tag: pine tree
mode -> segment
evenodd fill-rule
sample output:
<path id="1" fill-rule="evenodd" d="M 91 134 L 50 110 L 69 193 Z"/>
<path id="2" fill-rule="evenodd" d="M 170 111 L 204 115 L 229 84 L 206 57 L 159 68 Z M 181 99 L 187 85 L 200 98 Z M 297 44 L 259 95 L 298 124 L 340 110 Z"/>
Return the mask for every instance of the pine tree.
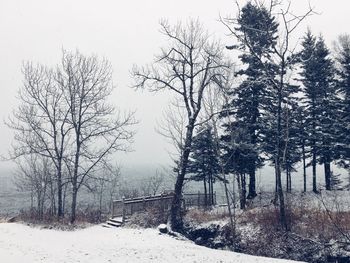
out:
<path id="1" fill-rule="evenodd" d="M 317 192 L 317 176 L 316 171 L 317 159 L 317 155 L 316 142 L 318 141 L 317 126 L 318 96 L 319 98 L 315 84 L 317 80 L 317 65 L 315 61 L 315 57 L 314 53 L 316 45 L 316 38 L 312 34 L 310 30 L 308 30 L 303 40 L 302 45 L 303 49 L 300 54 L 301 66 L 302 70 L 301 74 L 303 86 L 303 92 L 305 96 L 303 100 L 305 107 L 305 112 L 306 114 L 305 119 L 306 125 L 306 129 L 309 135 L 308 147 L 310 148 L 311 161 L 312 169 L 312 178 L 313 184 L 312 188 L 314 192 Z"/>
<path id="2" fill-rule="evenodd" d="M 331 190 L 331 163 L 334 159 L 337 134 L 336 120 L 338 116 L 338 108 L 339 104 L 337 98 L 337 92 L 334 80 L 335 76 L 335 71 L 333 62 L 330 58 L 330 53 L 324 42 L 322 37 L 316 39 L 309 30 L 304 38 L 302 45 L 303 49 L 300 54 L 301 61 L 303 89 L 305 97 L 303 101 L 305 105 L 306 113 L 306 124 L 309 135 L 309 144 L 313 177 L 313 191 L 317 193 L 316 174 L 316 166 L 317 162 L 324 165 L 326 189 Z"/>
<path id="3" fill-rule="evenodd" d="M 349 170 L 350 168 L 350 35 L 343 35 L 338 38 L 336 49 L 336 57 L 338 64 L 338 69 L 339 81 L 338 85 L 340 93 L 341 103 L 339 117 L 340 128 L 339 133 L 339 145 L 338 150 L 340 161 L 340 165 L 345 168 Z"/>
<path id="4" fill-rule="evenodd" d="M 238 88 L 232 92 L 232 101 L 225 107 L 231 107 L 235 109 L 233 114 L 235 118 L 236 127 L 244 127 L 248 135 L 245 143 L 250 145 L 249 148 L 253 149 L 252 156 L 256 156 L 256 159 L 251 161 L 248 173 L 249 175 L 249 189 L 248 198 L 254 198 L 256 194 L 255 174 L 258 167 L 262 164 L 262 160 L 259 156 L 261 155 L 261 147 L 263 118 L 262 114 L 267 103 L 268 83 L 264 72 L 265 68 L 257 57 L 269 52 L 276 43 L 276 37 L 270 37 L 276 34 L 278 25 L 270 14 L 265 8 L 261 8 L 249 2 L 242 8 L 241 15 L 238 20 L 239 26 L 235 29 L 245 36 L 254 50 L 255 54 L 252 54 L 243 42 L 238 48 L 244 53 L 240 57 L 243 64 L 248 67 L 239 71 L 238 74 L 245 77 L 245 79 Z M 267 30 L 270 34 L 264 32 Z"/>
<path id="5" fill-rule="evenodd" d="M 330 51 L 326 46 L 323 38 L 321 36 L 317 42 L 315 51 L 317 58 L 319 67 L 319 90 L 321 93 L 320 123 L 321 129 L 321 144 L 319 148 L 319 163 L 324 165 L 325 181 L 327 190 L 331 190 L 332 173 L 331 170 L 331 162 L 335 159 L 338 127 L 337 120 L 338 119 L 339 103 L 337 95 L 337 89 L 335 83 L 335 72 L 334 63 L 330 57 Z"/>
<path id="6" fill-rule="evenodd" d="M 191 175 L 190 180 L 203 181 L 203 185 L 205 197 L 205 206 L 212 205 L 214 202 L 214 189 L 213 185 L 217 179 L 221 180 L 220 174 L 219 158 L 217 155 L 215 141 L 213 136 L 211 127 L 207 126 L 208 127 L 202 127 L 198 129 L 196 134 L 193 139 L 193 142 L 187 172 Z"/>
<path id="7" fill-rule="evenodd" d="M 222 155 L 223 161 L 226 165 L 225 166 L 225 172 L 230 173 L 235 175 L 238 183 L 238 187 L 240 198 L 240 205 L 241 209 L 245 209 L 247 195 L 246 194 L 246 176 L 250 173 L 252 165 L 256 165 L 257 159 L 260 164 L 262 163 L 259 156 L 259 153 L 255 147 L 250 141 L 250 135 L 247 130 L 249 125 L 245 126 L 240 122 L 241 127 L 237 122 L 230 125 L 227 124 L 224 126 L 225 130 L 225 134 L 221 137 L 223 154 Z"/>

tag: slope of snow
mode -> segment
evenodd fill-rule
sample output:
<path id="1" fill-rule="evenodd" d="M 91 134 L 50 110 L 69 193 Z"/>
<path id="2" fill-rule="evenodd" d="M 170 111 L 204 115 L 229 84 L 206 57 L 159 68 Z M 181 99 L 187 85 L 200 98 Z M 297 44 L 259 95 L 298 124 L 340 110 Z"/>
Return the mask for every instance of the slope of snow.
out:
<path id="1" fill-rule="evenodd" d="M 183 262 L 219 262 L 250 263 L 256 262 L 260 263 L 277 262 L 275 263 L 293 262 L 289 261 L 258 257 L 251 256 L 230 252 L 210 249 L 198 246 L 188 241 L 181 241 L 165 235 L 160 235 L 157 230 L 149 229 L 130 229 L 124 228 L 114 229 L 104 228 L 100 226 L 94 226 L 86 229 L 73 231 L 63 231 L 33 228 L 21 224 L 11 223 L 0 223 L 0 262 L 13 263 L 18 262 L 22 263 L 43 262 L 57 263 L 72 262 L 96 263 L 103 262 L 116 262 L 120 263 L 129 262 L 165 262 L 170 263 L 174 262 L 178 263 Z"/>

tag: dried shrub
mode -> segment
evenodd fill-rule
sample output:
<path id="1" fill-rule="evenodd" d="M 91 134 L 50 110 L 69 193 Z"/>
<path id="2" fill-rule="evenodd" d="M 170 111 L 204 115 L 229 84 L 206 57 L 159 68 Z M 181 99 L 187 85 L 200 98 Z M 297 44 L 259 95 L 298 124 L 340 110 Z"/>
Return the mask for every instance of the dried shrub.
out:
<path id="1" fill-rule="evenodd" d="M 134 214 L 127 219 L 126 225 L 130 227 L 155 228 L 154 227 L 160 226 L 158 225 L 162 224 L 166 224 L 167 223 L 168 215 L 168 211 L 164 211 L 163 209 L 156 207 L 147 207 L 144 212 L 139 212 Z"/>
<path id="2" fill-rule="evenodd" d="M 71 224 L 70 221 L 69 214 L 62 218 L 57 218 L 57 216 L 47 211 L 42 214 L 38 213 L 36 209 L 35 208 L 27 210 L 21 210 L 19 214 L 16 218 L 16 221 L 22 222 L 28 225 L 34 226 L 38 226 L 44 228 L 66 230 L 71 230 L 83 228 L 90 226 L 92 224 L 96 224 L 105 221 L 107 217 L 105 215 L 101 215 L 100 211 L 89 208 L 87 208 L 84 210 L 79 210 L 76 215 L 76 220 L 74 224 Z"/>

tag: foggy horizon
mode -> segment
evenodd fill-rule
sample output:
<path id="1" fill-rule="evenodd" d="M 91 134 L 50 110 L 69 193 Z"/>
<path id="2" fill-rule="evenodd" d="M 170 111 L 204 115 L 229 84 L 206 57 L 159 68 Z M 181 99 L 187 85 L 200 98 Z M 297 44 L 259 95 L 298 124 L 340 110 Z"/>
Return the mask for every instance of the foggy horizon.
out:
<path id="1" fill-rule="evenodd" d="M 50 66 L 57 64 L 60 60 L 62 48 L 72 51 L 77 49 L 85 55 L 95 54 L 100 58 L 105 57 L 112 63 L 113 71 L 113 81 L 116 88 L 110 100 L 116 107 L 122 110 L 136 110 L 136 118 L 141 122 L 134 128 L 137 132 L 132 147 L 133 151 L 128 153 L 117 153 L 116 160 L 119 164 L 126 167 L 143 166 L 158 168 L 171 162 L 168 153 L 171 147 L 164 138 L 155 131 L 157 124 L 162 118 L 162 112 L 167 104 L 169 97 L 166 92 L 154 94 L 147 91 L 136 91 L 131 88 L 133 82 L 130 72 L 134 64 L 141 66 L 152 62 L 154 57 L 165 43 L 165 39 L 159 31 L 159 20 L 166 17 L 172 25 L 178 21 L 186 21 L 189 17 L 198 18 L 204 24 L 205 28 L 225 45 L 232 43 L 232 37 L 228 36 L 225 28 L 218 20 L 220 15 L 225 16 L 234 15 L 236 11 L 234 2 L 227 0 L 214 4 L 210 2 L 194 1 L 154 1 L 150 4 L 142 1 L 135 1 L 119 4 L 114 1 L 58 1 L 50 2 L 39 0 L 34 2 L 22 1 L 2 1 L 0 5 L 0 30 L 2 37 L 0 44 L 0 68 L 2 73 L 0 77 L 1 89 L 0 104 L 1 120 L 6 120 L 17 104 L 16 94 L 22 84 L 23 76 L 21 72 L 22 61 L 29 61 Z M 338 0 L 337 4 L 343 3 L 341 8 L 324 0 L 310 2 L 321 15 L 314 15 L 307 19 L 297 35 L 302 36 L 305 31 L 306 27 L 310 27 L 314 34 L 322 33 L 329 47 L 339 34 L 346 33 L 346 27 L 350 19 L 347 15 L 348 2 Z M 0 155 L 6 156 L 13 138 L 10 130 L 2 122 L 0 130 Z M 308 7 L 307 3 L 294 2 L 291 7 L 298 11 Z M 0 171 L 14 166 L 12 164 L 0 162 Z"/>

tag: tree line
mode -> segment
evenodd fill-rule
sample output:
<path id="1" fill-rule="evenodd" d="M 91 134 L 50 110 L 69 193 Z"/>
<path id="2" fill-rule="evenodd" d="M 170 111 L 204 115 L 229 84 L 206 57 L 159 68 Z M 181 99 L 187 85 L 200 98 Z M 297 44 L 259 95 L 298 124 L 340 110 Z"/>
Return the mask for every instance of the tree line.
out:
<path id="1" fill-rule="evenodd" d="M 162 32 L 169 41 L 169 45 L 164 48 L 151 66 L 135 67 L 133 71 L 137 88 L 148 88 L 152 91 L 169 90 L 177 97 L 171 106 L 181 113 L 178 119 L 174 118 L 173 113 L 167 114 L 167 121 L 161 132 L 175 144 L 177 152 L 174 159 L 177 178 L 170 220 L 173 229 L 181 230 L 182 226 L 180 203 L 182 188 L 186 180 L 196 180 L 203 181 L 204 192 L 209 192 L 209 203 L 214 179 L 221 180 L 227 185 L 226 175 L 234 175 L 239 187 L 241 208 L 245 207 L 246 198 L 256 197 L 256 170 L 267 164 L 271 164 L 275 169 L 276 189 L 275 203 L 279 205 L 281 225 L 288 231 L 289 227 L 285 209 L 284 192 L 282 184 L 282 172 L 286 175 L 286 189 L 289 193 L 292 188 L 292 173 L 296 171 L 296 165 L 301 161 L 303 165 L 303 191 L 306 191 L 307 166 L 312 168 L 312 189 L 316 194 L 319 190 L 316 169 L 317 163 L 324 166 L 325 189 L 331 190 L 337 182 L 330 165 L 334 163 L 349 170 L 350 145 L 349 116 L 350 95 L 349 74 L 350 39 L 348 35 L 340 36 L 335 43 L 334 53 L 327 47 L 323 36 L 315 37 L 310 29 L 302 36 L 297 35 L 297 30 L 303 21 L 316 12 L 310 6 L 300 15 L 294 14 L 289 3 L 271 1 L 267 4 L 257 1 L 250 1 L 242 7 L 238 6 L 238 15 L 219 19 L 232 37 L 234 44 L 225 46 L 213 40 L 198 21 L 192 20 L 172 27 L 165 21 L 161 22 Z M 232 62 L 224 52 L 225 48 L 238 56 L 238 60 Z M 293 40 L 302 37 L 301 45 L 293 45 Z"/>

